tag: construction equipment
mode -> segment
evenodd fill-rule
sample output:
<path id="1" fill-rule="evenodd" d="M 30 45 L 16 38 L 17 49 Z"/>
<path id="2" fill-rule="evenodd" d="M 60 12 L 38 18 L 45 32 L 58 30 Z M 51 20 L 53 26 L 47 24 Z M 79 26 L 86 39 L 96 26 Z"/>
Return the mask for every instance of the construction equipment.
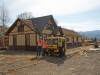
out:
<path id="1" fill-rule="evenodd" d="M 46 54 L 49 55 L 54 55 L 58 56 L 59 54 L 58 42 L 59 38 L 61 38 L 61 39 L 63 42 L 64 43 L 63 52 L 65 55 L 66 47 L 66 41 L 65 37 L 54 37 L 52 36 L 53 37 L 48 37 L 46 38 L 47 42 Z"/>

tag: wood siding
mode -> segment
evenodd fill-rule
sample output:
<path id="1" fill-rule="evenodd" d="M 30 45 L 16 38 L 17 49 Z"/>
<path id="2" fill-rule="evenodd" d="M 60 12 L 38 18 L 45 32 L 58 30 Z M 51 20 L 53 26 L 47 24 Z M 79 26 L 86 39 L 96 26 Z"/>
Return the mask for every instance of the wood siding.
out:
<path id="1" fill-rule="evenodd" d="M 36 34 L 30 34 L 30 46 L 36 46 Z"/>
<path id="2" fill-rule="evenodd" d="M 52 30 L 43 30 L 42 33 L 49 34 L 51 34 Z"/>
<path id="3" fill-rule="evenodd" d="M 9 47 L 10 49 L 14 49 L 18 50 L 19 49 L 23 49 L 28 50 L 33 48 L 33 46 L 35 50 L 36 42 L 36 35 L 34 31 L 28 27 L 29 26 L 24 25 L 24 31 L 22 32 L 18 32 L 18 26 L 16 25 L 14 29 L 10 32 L 9 37 Z M 25 35 L 28 34 L 30 35 L 30 46 L 26 46 L 28 47 L 26 49 L 25 42 Z M 17 37 L 17 45 L 15 47 L 13 44 L 13 35 L 16 35 Z"/>
<path id="4" fill-rule="evenodd" d="M 69 42 L 67 43 L 72 43 L 72 38 L 73 36 L 66 36 L 66 38 L 69 38 Z M 78 37 L 78 42 L 82 42 L 81 37 Z M 77 42 L 77 35 L 76 37 L 74 36 L 74 42 Z"/>
<path id="5" fill-rule="evenodd" d="M 18 30 L 17 26 L 15 26 L 13 30 L 10 32 L 13 33 L 18 31 Z"/>
<path id="6" fill-rule="evenodd" d="M 9 46 L 13 45 L 13 35 L 10 35 L 9 38 Z"/>
<path id="7" fill-rule="evenodd" d="M 82 37 L 78 37 L 78 41 L 81 42 L 82 42 Z"/>
<path id="8" fill-rule="evenodd" d="M 29 26 L 24 25 L 24 32 L 18 32 L 18 30 L 17 26 L 11 31 L 9 35 L 15 35 L 22 34 L 35 33 L 35 32 L 28 27 Z"/>
<path id="9" fill-rule="evenodd" d="M 25 35 L 23 34 L 21 35 L 17 35 L 17 45 L 23 45 L 21 46 L 25 45 Z"/>

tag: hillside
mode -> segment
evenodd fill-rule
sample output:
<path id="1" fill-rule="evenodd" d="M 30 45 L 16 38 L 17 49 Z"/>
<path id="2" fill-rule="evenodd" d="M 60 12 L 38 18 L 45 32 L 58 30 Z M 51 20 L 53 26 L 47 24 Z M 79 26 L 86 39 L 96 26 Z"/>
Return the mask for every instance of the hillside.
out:
<path id="1" fill-rule="evenodd" d="M 100 30 L 96 30 L 94 31 L 90 31 L 82 32 L 78 32 L 80 35 L 85 36 L 91 38 L 95 38 L 95 37 L 100 39 Z"/>

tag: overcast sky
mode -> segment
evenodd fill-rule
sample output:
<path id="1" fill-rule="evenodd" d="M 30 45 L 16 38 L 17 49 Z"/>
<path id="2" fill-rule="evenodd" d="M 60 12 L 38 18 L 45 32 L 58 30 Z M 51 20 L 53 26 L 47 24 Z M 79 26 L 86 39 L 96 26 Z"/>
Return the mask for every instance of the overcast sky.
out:
<path id="1" fill-rule="evenodd" d="M 65 28 L 77 31 L 87 31 L 96 30 L 100 30 L 100 0 L 0 0 L 0 5 L 3 1 L 4 2 L 6 7 L 8 8 L 10 16 L 11 16 L 11 24 L 13 24 L 13 23 L 16 19 L 17 15 L 24 12 L 32 12 L 32 13 L 34 17 L 38 17 L 48 15 L 53 15 L 54 19 L 56 19 L 58 23 L 58 25 L 64 28 Z"/>

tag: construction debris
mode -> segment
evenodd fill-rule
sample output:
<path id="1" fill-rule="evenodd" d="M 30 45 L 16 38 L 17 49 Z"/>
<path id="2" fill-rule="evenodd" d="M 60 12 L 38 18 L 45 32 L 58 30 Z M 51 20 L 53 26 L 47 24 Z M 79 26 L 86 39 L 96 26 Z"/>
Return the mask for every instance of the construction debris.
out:
<path id="1" fill-rule="evenodd" d="M 100 51 L 100 45 L 99 48 L 95 48 L 92 46 L 90 46 L 86 47 L 88 46 L 84 47 L 85 48 L 81 47 L 68 50 L 66 53 L 67 56 L 71 57 L 75 55 L 83 56 L 88 57 L 88 52 L 95 51 Z"/>
<path id="2" fill-rule="evenodd" d="M 93 51 L 100 51 L 100 48 L 91 48 L 88 50 Z"/>

